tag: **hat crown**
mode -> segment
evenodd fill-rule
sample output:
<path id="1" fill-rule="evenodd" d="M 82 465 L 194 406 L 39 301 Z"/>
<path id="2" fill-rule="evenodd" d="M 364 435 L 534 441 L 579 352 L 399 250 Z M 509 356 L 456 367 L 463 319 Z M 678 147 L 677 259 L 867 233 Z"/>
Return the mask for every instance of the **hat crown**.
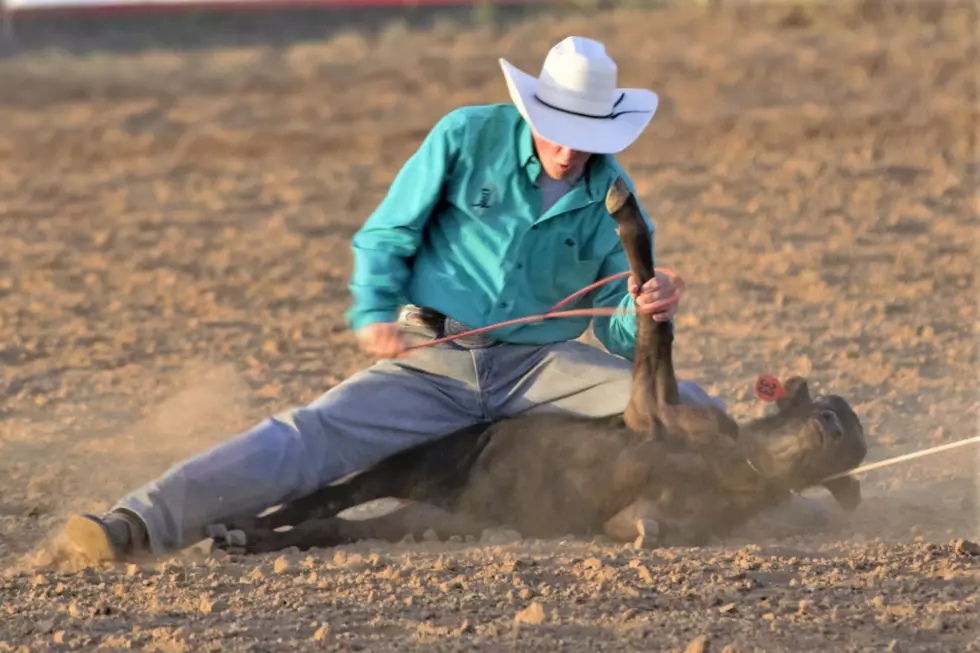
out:
<path id="1" fill-rule="evenodd" d="M 617 78 L 617 65 L 607 54 L 603 43 L 584 37 L 572 36 L 564 39 L 551 49 L 545 59 L 538 82 L 537 95 L 541 101 L 563 110 L 598 117 L 605 116 L 612 112 L 616 100 Z"/>

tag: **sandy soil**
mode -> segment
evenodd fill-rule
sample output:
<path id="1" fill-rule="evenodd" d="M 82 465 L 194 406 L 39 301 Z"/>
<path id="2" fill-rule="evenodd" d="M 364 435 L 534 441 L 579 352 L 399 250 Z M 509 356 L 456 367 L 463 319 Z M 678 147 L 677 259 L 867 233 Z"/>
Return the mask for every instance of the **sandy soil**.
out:
<path id="1" fill-rule="evenodd" d="M 613 12 L 531 21 L 510 29 L 388 28 L 375 39 L 348 33 L 324 42 L 127 54 L 29 54 L 0 61 L 0 545 L 0 650 L 138 649 L 166 651 L 379 650 L 702 650 L 706 638 L 712 650 L 980 651 L 980 554 L 960 539 L 980 540 L 976 446 L 864 475 L 865 502 L 854 515 L 841 515 L 820 492 L 750 525 L 723 546 L 694 550 L 641 551 L 597 540 L 377 544 L 255 558 L 210 557 L 198 549 L 144 566 L 81 568 L 39 550 L 73 510 L 97 510 L 176 462 L 287 406 L 307 402 L 368 362 L 343 326 L 350 237 L 382 196 L 399 166 L 442 113 L 459 104 L 507 101 L 497 55 L 534 71 L 551 43 L 572 32 L 604 39 L 619 62 L 622 84 L 655 87 L 662 95 L 662 108 L 649 131 L 622 159 L 657 224 L 659 262 L 680 269 L 690 286 L 679 321 L 677 355 L 681 374 L 722 395 L 740 418 L 763 410 L 750 391 L 757 373 L 807 373 L 817 388 L 850 396 L 870 433 L 872 460 L 974 436 L 980 419 L 977 364 L 978 157 L 978 13 L 973 5 L 919 2 L 913 11 L 777 6 Z"/>

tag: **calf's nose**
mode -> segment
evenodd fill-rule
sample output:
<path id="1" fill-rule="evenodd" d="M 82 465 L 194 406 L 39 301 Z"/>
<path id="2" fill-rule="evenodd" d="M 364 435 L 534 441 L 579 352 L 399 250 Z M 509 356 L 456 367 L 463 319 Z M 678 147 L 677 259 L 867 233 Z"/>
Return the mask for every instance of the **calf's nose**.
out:
<path id="1" fill-rule="evenodd" d="M 841 426 L 836 414 L 832 411 L 828 410 L 822 410 L 819 415 L 819 420 L 822 428 L 827 435 L 835 439 L 839 439 L 842 437 L 843 433 Z"/>

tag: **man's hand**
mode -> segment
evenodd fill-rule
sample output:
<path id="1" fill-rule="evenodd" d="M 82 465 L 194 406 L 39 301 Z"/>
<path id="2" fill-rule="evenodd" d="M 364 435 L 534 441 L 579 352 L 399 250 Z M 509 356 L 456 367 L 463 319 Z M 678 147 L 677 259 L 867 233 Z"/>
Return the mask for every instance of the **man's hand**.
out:
<path id="1" fill-rule="evenodd" d="M 640 288 L 634 278 L 630 275 L 628 282 L 629 291 L 635 302 L 637 312 L 643 314 L 651 314 L 654 320 L 659 322 L 668 321 L 676 315 L 679 303 L 678 290 L 669 276 L 658 273 Z"/>
<path id="2" fill-rule="evenodd" d="M 405 348 L 406 346 L 398 324 L 393 322 L 379 322 L 366 325 L 356 333 L 361 349 L 367 353 L 380 358 L 397 358 L 406 355 Z"/>

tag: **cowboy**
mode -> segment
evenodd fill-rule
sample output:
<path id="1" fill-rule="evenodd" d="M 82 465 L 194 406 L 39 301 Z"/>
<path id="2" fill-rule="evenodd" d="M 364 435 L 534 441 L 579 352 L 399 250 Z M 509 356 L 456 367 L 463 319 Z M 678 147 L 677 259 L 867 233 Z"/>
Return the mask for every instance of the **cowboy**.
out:
<path id="1" fill-rule="evenodd" d="M 406 351 L 406 347 L 514 318 L 541 313 L 574 291 L 629 267 L 612 219 L 604 207 L 605 193 L 616 176 L 628 177 L 613 158 L 641 135 L 657 109 L 658 96 L 649 90 L 617 88 L 617 67 L 599 41 L 569 36 L 550 51 L 537 78 L 499 60 L 513 104 L 461 107 L 442 117 L 400 171 L 382 202 L 353 238 L 352 305 L 346 316 L 363 349 L 380 360 L 334 387 L 312 403 L 265 420 L 244 433 L 168 470 L 164 475 L 126 496 L 107 515 L 75 515 L 66 527 L 69 540 L 89 558 L 119 560 L 138 550 L 157 554 L 183 548 L 208 537 L 206 527 L 298 498 L 393 454 L 475 423 L 538 411 L 565 411 L 595 418 L 624 412 L 630 391 L 636 320 L 630 313 L 592 319 L 593 330 L 603 349 L 576 340 L 588 326 L 590 317 L 557 319 L 513 325 L 454 341 Z M 640 288 L 625 278 L 592 291 L 578 306 L 620 308 L 672 321 L 677 304 L 662 305 L 677 293 L 669 278 L 659 275 Z M 722 404 L 692 382 L 680 383 L 683 401 Z"/>

